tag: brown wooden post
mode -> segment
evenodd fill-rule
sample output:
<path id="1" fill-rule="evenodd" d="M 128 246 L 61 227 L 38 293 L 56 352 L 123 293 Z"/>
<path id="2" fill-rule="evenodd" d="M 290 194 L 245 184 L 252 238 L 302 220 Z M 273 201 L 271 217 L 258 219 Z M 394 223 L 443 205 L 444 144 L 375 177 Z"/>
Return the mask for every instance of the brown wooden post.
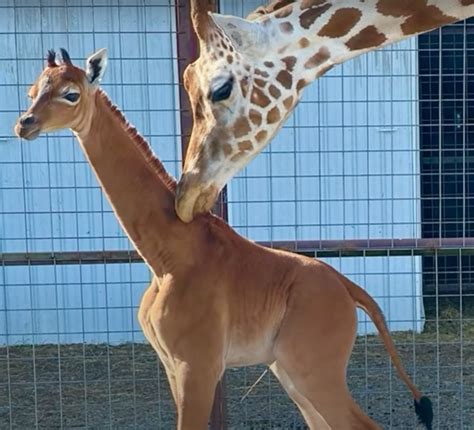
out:
<path id="1" fill-rule="evenodd" d="M 186 66 L 198 57 L 199 44 L 193 28 L 193 24 L 191 18 L 191 8 L 200 4 L 212 11 L 218 11 L 218 4 L 219 0 L 176 0 L 177 49 L 179 82 L 180 117 L 181 123 L 181 131 L 183 162 L 185 157 L 186 152 L 193 125 L 192 115 L 187 94 L 184 88 L 182 80 L 183 74 Z M 214 402 L 211 414 L 210 425 L 211 430 L 227 430 L 226 409 L 225 378 L 224 376 L 216 388 Z M 220 195 L 214 210 L 218 215 L 227 220 L 227 194 L 225 188 Z"/>

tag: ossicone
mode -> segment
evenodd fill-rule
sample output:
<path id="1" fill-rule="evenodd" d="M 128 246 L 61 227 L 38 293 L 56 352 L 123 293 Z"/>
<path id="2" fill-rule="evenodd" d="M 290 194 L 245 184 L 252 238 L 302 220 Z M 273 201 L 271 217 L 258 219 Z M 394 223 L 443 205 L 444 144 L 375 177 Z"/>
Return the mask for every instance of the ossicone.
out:
<path id="1" fill-rule="evenodd" d="M 57 67 L 58 65 L 56 62 L 56 53 L 55 51 L 51 49 L 52 50 L 48 50 L 47 57 L 47 65 L 50 67 Z"/>
<path id="2" fill-rule="evenodd" d="M 72 62 L 70 57 L 66 49 L 62 48 L 60 48 L 60 51 L 63 63 L 68 65 L 72 65 Z"/>

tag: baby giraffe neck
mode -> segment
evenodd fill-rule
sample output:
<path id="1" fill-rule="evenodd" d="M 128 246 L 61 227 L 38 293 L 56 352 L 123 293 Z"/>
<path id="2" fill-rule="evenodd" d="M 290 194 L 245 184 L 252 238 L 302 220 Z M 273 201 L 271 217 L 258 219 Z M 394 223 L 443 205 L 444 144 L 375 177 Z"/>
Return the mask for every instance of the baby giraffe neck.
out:
<path id="1" fill-rule="evenodd" d="M 101 90 L 96 93 L 96 108 L 90 128 L 86 134 L 76 134 L 82 147 L 120 223 L 137 250 L 157 274 L 166 271 L 164 264 L 173 248 L 172 244 L 181 223 L 176 216 L 174 208 L 175 182 L 168 176 L 160 162 L 154 155 L 147 142 L 126 121 L 124 117 Z"/>

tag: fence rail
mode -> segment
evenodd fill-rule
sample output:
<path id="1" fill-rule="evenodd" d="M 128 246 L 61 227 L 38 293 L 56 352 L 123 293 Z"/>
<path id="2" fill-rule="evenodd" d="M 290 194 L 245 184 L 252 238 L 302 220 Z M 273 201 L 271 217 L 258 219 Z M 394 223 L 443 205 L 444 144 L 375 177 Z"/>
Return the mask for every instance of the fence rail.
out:
<path id="1" fill-rule="evenodd" d="M 291 241 L 258 242 L 260 245 L 276 249 L 280 249 L 311 257 L 360 257 L 397 256 L 425 256 L 474 255 L 474 238 L 441 238 L 437 239 L 409 238 L 407 239 L 382 239 Z M 117 251 L 90 251 L 68 252 L 40 252 L 0 253 L 1 266 L 42 265 L 91 264 L 103 264 L 138 263 L 143 261 L 140 255 L 135 251 L 115 250 Z"/>

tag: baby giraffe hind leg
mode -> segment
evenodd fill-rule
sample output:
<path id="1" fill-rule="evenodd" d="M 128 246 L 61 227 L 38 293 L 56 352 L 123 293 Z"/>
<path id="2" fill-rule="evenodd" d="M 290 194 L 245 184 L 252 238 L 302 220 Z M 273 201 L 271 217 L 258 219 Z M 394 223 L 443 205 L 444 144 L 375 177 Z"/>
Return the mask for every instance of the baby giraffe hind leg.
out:
<path id="1" fill-rule="evenodd" d="M 294 385 L 283 368 L 275 362 L 269 367 L 282 385 L 286 392 L 296 405 L 302 414 L 305 421 L 311 429 L 326 430 L 331 430 L 328 424 L 308 400 L 297 391 Z"/>
<path id="2" fill-rule="evenodd" d="M 339 288 L 337 284 L 328 288 L 329 282 L 333 279 L 324 279 L 323 287 L 303 284 L 295 287 L 291 298 L 275 344 L 275 352 L 276 362 L 272 367 L 285 387 L 301 409 L 311 429 L 317 430 L 328 428 L 332 430 L 373 430 L 381 428 L 359 408 L 349 392 L 346 381 L 346 370 L 354 342 L 357 322 L 355 304 L 344 288 Z M 315 419 L 315 412 L 325 420 Z M 308 402 L 313 408 L 307 407 Z"/>
<path id="3" fill-rule="evenodd" d="M 309 375 L 292 366 L 287 370 L 277 362 L 273 365 L 272 369 L 290 396 L 297 405 L 311 430 L 380 430 L 379 426 L 360 409 L 353 399 L 345 383 L 345 378 L 332 372 L 330 368 L 315 370 Z"/>

